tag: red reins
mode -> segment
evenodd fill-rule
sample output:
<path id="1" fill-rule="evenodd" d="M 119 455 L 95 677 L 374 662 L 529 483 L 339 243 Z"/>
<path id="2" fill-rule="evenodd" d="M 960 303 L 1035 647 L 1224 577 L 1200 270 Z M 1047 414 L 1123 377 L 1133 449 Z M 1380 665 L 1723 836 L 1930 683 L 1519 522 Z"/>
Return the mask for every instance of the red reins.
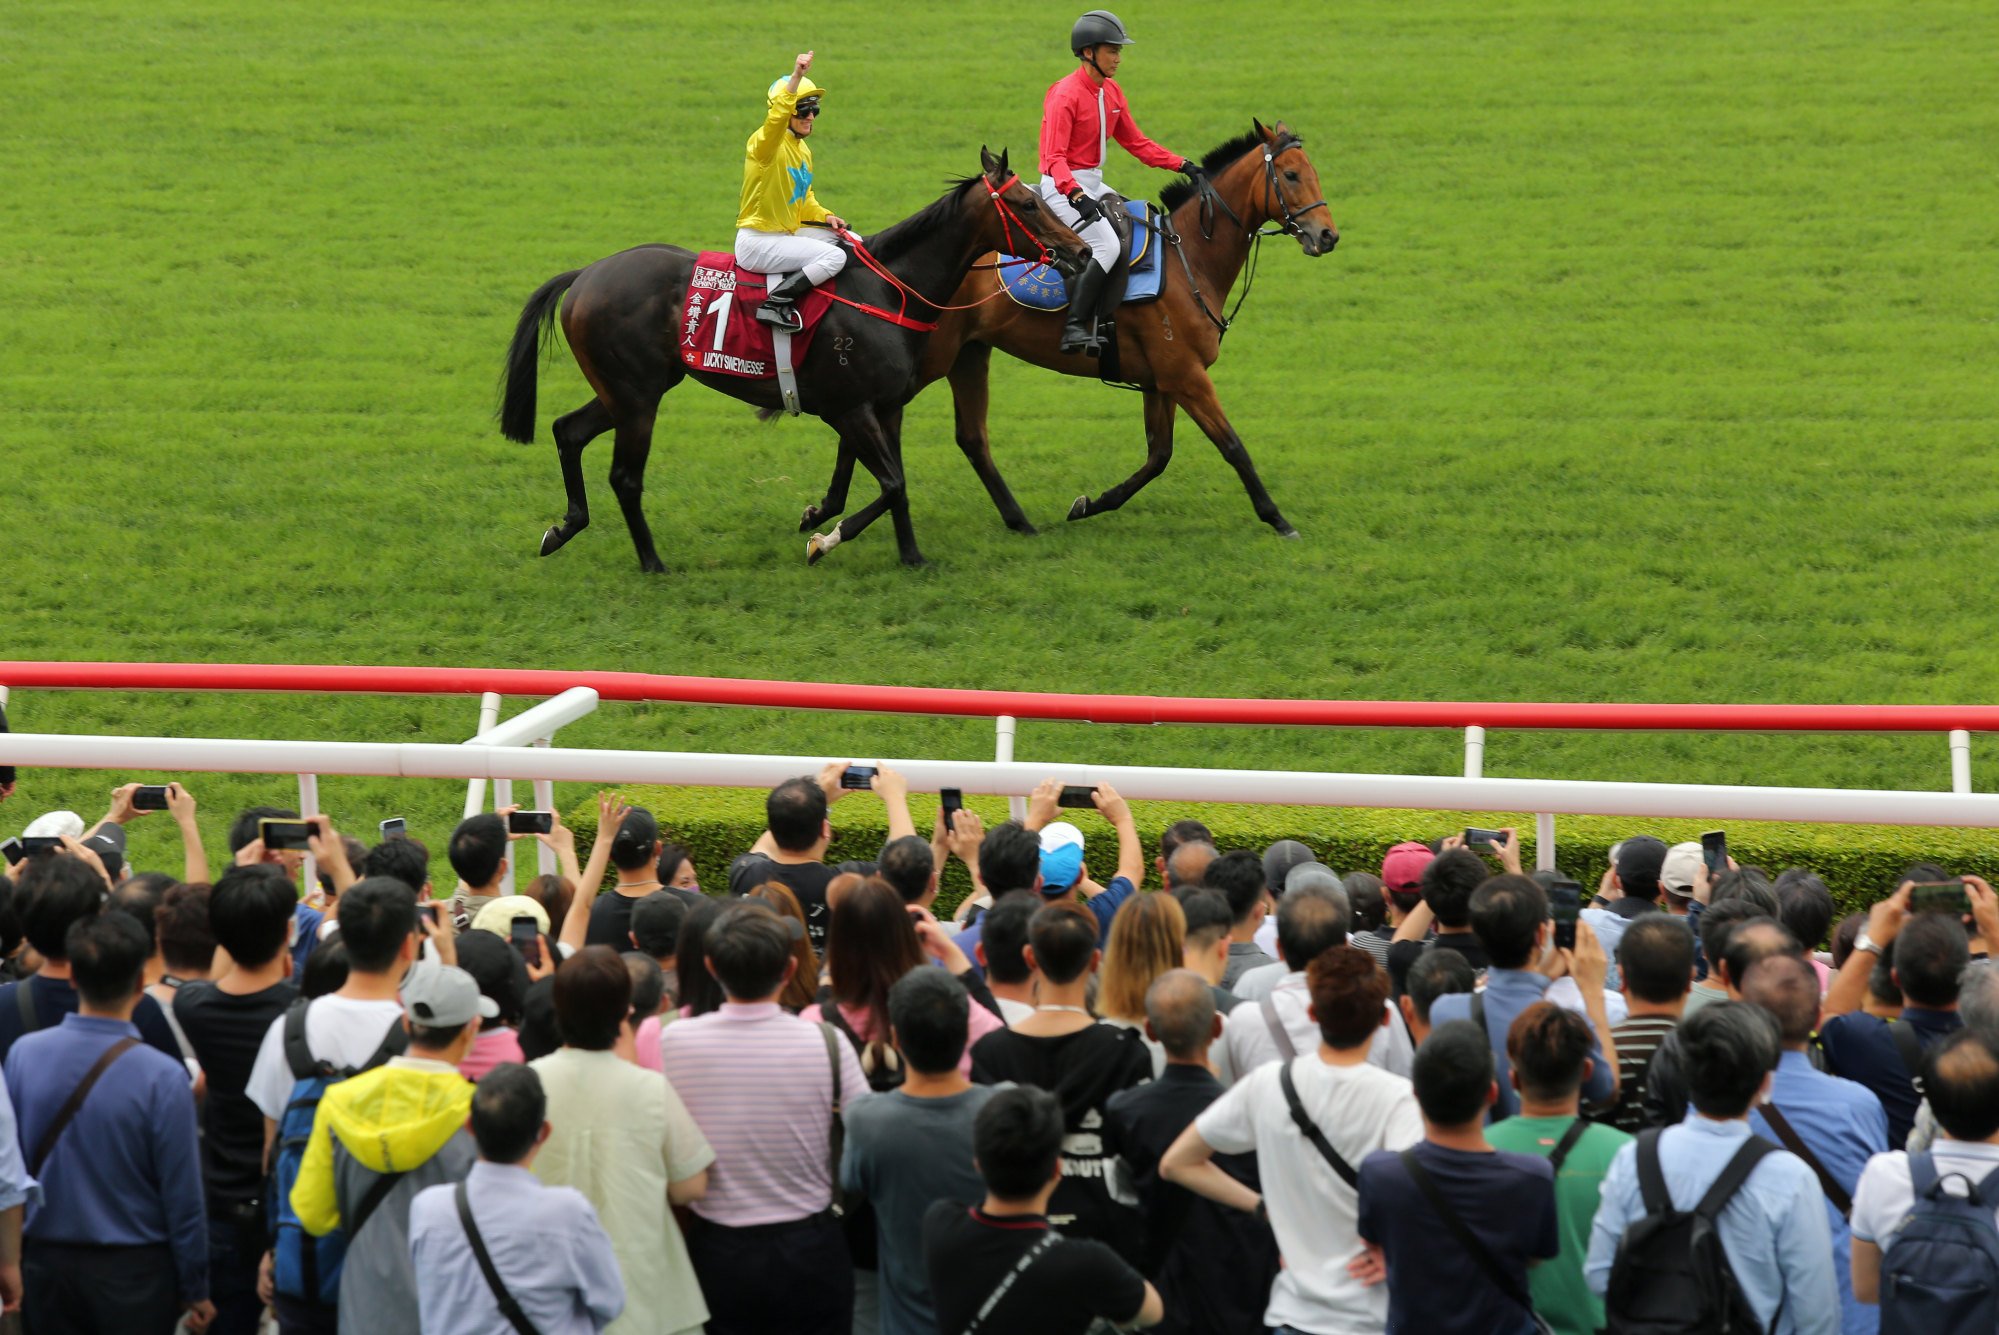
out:
<path id="1" fill-rule="evenodd" d="M 858 235 L 843 228 L 840 233 L 863 263 L 901 296 L 899 310 L 892 311 L 850 299 L 835 292 L 827 294 L 835 301 L 896 325 L 920 332 L 933 332 L 938 324 L 914 319 L 906 313 L 911 298 L 942 312 L 973 309 L 1004 294 L 1004 287 L 976 301 L 961 305 L 946 305 L 930 300 L 888 271 L 867 249 Z M 1036 265 L 1046 265 L 1053 255 L 1001 195 L 1021 179 L 1015 173 L 997 187 L 981 177 L 1002 224 L 1005 253 L 1012 253 L 1014 225 L 1018 225 L 1022 234 L 1039 251 Z"/>

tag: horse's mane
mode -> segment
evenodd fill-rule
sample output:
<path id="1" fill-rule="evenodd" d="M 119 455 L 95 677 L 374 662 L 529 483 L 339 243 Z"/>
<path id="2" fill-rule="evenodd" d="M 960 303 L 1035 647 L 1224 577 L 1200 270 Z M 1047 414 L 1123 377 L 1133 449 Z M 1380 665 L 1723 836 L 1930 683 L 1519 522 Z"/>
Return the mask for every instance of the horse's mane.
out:
<path id="1" fill-rule="evenodd" d="M 1262 147 L 1266 142 L 1260 129 L 1253 129 L 1210 150 L 1200 161 L 1201 168 L 1211 176 L 1218 174 L 1250 151 Z M 1196 188 L 1191 182 L 1182 180 L 1167 186 L 1160 195 L 1160 207 L 1169 214 L 1195 196 Z"/>
<path id="2" fill-rule="evenodd" d="M 869 239 L 867 248 L 879 260 L 885 263 L 893 261 L 918 239 L 950 220 L 960 198 L 968 188 L 984 179 L 982 175 L 975 174 L 965 177 L 948 179 L 946 193 L 913 215 L 884 229 Z"/>

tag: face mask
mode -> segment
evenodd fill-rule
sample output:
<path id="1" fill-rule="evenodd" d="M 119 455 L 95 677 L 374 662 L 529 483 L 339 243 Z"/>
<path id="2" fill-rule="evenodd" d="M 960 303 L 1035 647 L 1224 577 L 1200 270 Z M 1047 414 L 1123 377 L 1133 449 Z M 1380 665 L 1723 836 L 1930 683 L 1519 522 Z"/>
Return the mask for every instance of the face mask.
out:
<path id="1" fill-rule="evenodd" d="M 699 884 L 696 881 L 683 888 L 690 893 L 701 893 Z"/>

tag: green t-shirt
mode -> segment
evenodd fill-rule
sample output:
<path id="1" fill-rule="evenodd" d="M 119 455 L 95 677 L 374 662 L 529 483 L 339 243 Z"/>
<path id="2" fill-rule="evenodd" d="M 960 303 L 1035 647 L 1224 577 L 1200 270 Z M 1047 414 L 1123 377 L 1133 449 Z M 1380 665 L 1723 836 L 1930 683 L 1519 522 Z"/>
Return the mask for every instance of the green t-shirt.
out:
<path id="1" fill-rule="evenodd" d="M 1634 1138 L 1609 1126 L 1591 1125 L 1570 1150 L 1563 1163 L 1556 1182 L 1557 1211 L 1561 1249 L 1556 1258 L 1534 1267 L 1530 1273 L 1531 1294 L 1537 1311 L 1559 1335 L 1593 1335 L 1605 1325 L 1604 1302 L 1589 1290 L 1584 1273 L 1594 1215 L 1599 1204 L 1601 1183 L 1617 1150 Z M 1487 1140 L 1497 1149 L 1549 1157 L 1573 1120 L 1567 1117 L 1539 1118 L 1514 1116 L 1487 1127 Z"/>

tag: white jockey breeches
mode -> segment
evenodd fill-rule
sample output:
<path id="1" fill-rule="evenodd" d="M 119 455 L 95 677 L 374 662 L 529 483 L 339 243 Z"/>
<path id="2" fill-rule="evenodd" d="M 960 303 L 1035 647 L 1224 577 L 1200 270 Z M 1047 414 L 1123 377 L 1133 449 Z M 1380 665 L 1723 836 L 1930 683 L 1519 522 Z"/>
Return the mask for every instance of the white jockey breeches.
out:
<path id="1" fill-rule="evenodd" d="M 1095 263 L 1107 273 L 1113 268 L 1120 254 L 1120 244 L 1116 230 L 1108 220 L 1100 217 L 1085 227 L 1078 227 L 1080 216 L 1049 178 L 1045 176 L 1040 180 L 1039 191 L 1053 214 L 1089 245 Z M 1077 169 L 1074 173 L 1077 184 L 1094 199 L 1112 192 L 1103 184 L 1100 171 L 1092 169 Z"/>
<path id="2" fill-rule="evenodd" d="M 790 234 L 742 228 L 736 235 L 734 254 L 740 264 L 751 270 L 768 274 L 781 274 L 802 270 L 814 286 L 820 285 L 842 270 L 847 252 L 831 242 L 803 234 Z"/>

